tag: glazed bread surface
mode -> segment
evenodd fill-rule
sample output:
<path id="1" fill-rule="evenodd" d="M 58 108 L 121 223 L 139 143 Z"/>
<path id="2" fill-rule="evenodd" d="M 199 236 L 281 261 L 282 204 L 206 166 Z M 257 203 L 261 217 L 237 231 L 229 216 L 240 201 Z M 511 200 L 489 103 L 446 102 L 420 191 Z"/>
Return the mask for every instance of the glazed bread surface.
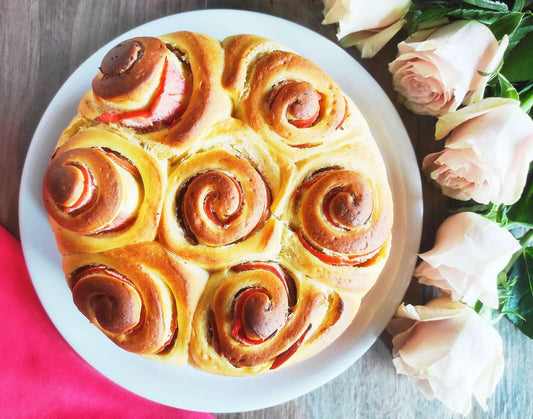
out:
<path id="1" fill-rule="evenodd" d="M 288 48 L 256 35 L 233 35 L 220 42 L 206 35 L 181 31 L 158 37 L 139 37 L 123 41 L 106 53 L 87 93 L 81 99 L 76 116 L 62 134 L 43 178 L 42 197 L 63 261 L 63 269 L 77 309 L 119 347 L 151 359 L 176 364 L 187 364 L 214 374 L 241 376 L 267 372 L 306 359 L 330 345 L 352 322 L 366 293 L 375 285 L 391 250 L 393 204 L 384 163 L 366 121 L 354 103 L 320 67 Z"/>

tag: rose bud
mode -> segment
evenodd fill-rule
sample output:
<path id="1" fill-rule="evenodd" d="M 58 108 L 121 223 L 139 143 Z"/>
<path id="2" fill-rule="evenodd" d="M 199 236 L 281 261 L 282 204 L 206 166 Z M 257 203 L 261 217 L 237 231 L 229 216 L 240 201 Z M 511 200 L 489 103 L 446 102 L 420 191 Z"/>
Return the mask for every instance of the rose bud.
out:
<path id="1" fill-rule="evenodd" d="M 379 52 L 387 42 L 391 40 L 402 27 L 405 22 L 403 18 L 409 10 L 411 0 L 383 0 L 375 2 L 370 8 L 366 0 L 323 0 L 325 7 L 323 24 L 339 23 L 338 38 L 344 47 L 355 46 L 360 50 L 363 58 L 370 58 Z"/>
<path id="2" fill-rule="evenodd" d="M 493 394 L 496 386 L 502 377 L 504 368 L 503 347 L 500 335 L 489 323 L 470 308 L 458 302 L 454 302 L 446 298 L 439 298 L 429 302 L 426 306 L 401 305 L 397 310 L 396 317 L 389 325 L 388 329 L 393 335 L 393 361 L 397 373 L 407 375 L 428 399 L 437 398 L 453 411 L 466 415 L 471 411 L 473 395 L 484 411 L 488 410 L 486 400 Z"/>
<path id="3" fill-rule="evenodd" d="M 420 283 L 437 287 L 445 293 L 450 295 L 453 300 L 461 300 L 467 304 L 473 306 L 479 300 L 491 308 L 498 308 L 497 276 L 505 267 L 513 254 L 521 248 L 520 244 L 511 233 L 494 222 L 478 214 L 467 212 L 461 212 L 447 218 L 441 225 L 437 231 L 435 245 L 431 250 L 419 255 L 423 260 L 416 268 L 414 274 L 418 279 Z"/>
<path id="4" fill-rule="evenodd" d="M 398 44 L 398 57 L 389 66 L 389 70 L 393 75 L 393 88 L 400 93 L 400 99 L 409 109 L 418 114 L 426 114 L 438 116 L 455 111 L 461 103 L 470 103 L 481 100 L 489 74 L 497 69 L 508 43 L 508 37 L 505 36 L 500 46 L 488 27 L 479 22 L 462 20 L 440 27 L 418 32 L 406 40 Z"/>
<path id="5" fill-rule="evenodd" d="M 451 132 L 450 137 L 446 140 L 444 151 L 430 154 L 424 159 L 422 167 L 424 172 L 441 187 L 444 194 L 458 200 L 467 200 L 472 199 L 480 203 L 491 203 L 511 205 L 519 199 L 527 179 L 529 165 L 533 158 L 533 121 L 520 107 L 519 102 L 511 99 L 488 98 L 440 118 L 436 128 L 436 138 L 439 139 Z"/>

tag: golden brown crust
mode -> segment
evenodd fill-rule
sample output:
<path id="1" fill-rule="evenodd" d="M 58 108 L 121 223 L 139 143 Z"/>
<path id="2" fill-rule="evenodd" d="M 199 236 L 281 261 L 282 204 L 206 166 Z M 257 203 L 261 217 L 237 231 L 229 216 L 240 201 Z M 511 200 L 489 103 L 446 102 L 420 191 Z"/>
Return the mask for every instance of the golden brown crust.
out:
<path id="1" fill-rule="evenodd" d="M 273 42 L 254 35 L 236 35 L 223 41 L 227 65 L 224 72 L 223 84 L 235 101 L 235 114 L 249 124 L 252 128 L 284 154 L 296 160 L 318 153 L 325 152 L 333 146 L 337 147 L 350 141 L 353 136 L 365 133 L 368 129 L 363 119 L 354 104 L 341 91 L 334 81 L 317 66 L 310 61 Z"/>
<path id="2" fill-rule="evenodd" d="M 354 170 L 332 169 L 313 175 L 299 188 L 299 216 L 303 237 L 313 245 L 335 252 L 355 256 L 363 257 L 381 248 L 389 236 L 392 224 L 392 214 L 387 211 L 381 211 L 377 207 L 384 204 L 375 197 L 379 192 L 373 190 L 370 179 L 365 179 L 364 175 Z"/>
<path id="3" fill-rule="evenodd" d="M 104 100 L 93 88 L 82 99 L 77 109 L 85 118 L 108 125 L 110 129 L 119 130 L 137 138 L 148 147 L 165 158 L 169 158 L 185 151 L 214 124 L 231 116 L 231 100 L 225 93 L 221 85 L 223 66 L 223 55 L 220 42 L 206 35 L 183 31 L 165 35 L 148 43 L 145 38 L 134 38 L 134 40 L 142 39 L 146 49 L 156 49 L 149 63 L 154 69 L 148 81 L 133 89 L 130 93 Z M 122 75 L 116 76 L 112 79 L 119 79 L 129 74 L 132 70 L 128 70 Z M 164 45 L 164 51 L 160 52 L 160 45 Z M 100 75 L 95 80 L 106 79 Z M 165 78 L 162 69 L 166 67 Z M 166 91 L 162 84 L 167 86 Z"/>
<path id="4" fill-rule="evenodd" d="M 162 41 L 153 37 L 138 37 L 121 42 L 111 49 L 104 57 L 101 63 L 99 74 L 93 79 L 92 86 L 95 95 L 108 101 L 125 102 L 146 91 L 146 87 L 157 83 L 166 57 L 166 47 Z"/>
<path id="5" fill-rule="evenodd" d="M 157 243 L 154 242 L 129 246 L 101 253 L 79 254 L 66 256 L 63 261 L 63 268 L 76 305 L 87 318 L 119 346 L 129 351 L 178 364 L 186 362 L 192 315 L 207 278 L 206 273 L 199 269 L 182 263 L 168 253 Z"/>
<path id="6" fill-rule="evenodd" d="M 285 263 L 328 285 L 339 289 L 364 292 L 368 291 L 377 279 L 390 251 L 390 241 L 393 218 L 393 204 L 384 166 L 376 146 L 369 137 L 354 139 L 352 144 L 326 154 L 303 160 L 297 164 L 297 173 L 293 187 L 291 204 L 284 218 L 290 229 L 284 231 L 282 259 Z"/>
<path id="7" fill-rule="evenodd" d="M 216 273 L 211 276 L 200 300 L 193 321 L 193 331 L 190 346 L 190 361 L 194 366 L 217 374 L 230 375 L 246 375 L 280 367 L 302 356 L 300 352 L 314 353 L 326 346 L 340 334 L 352 320 L 359 303 L 358 297 L 348 296 L 344 305 L 342 296 L 317 285 L 311 280 L 272 262 L 251 261 Z M 258 307 L 254 307 L 254 319 L 244 310 L 253 298 L 262 301 L 264 310 L 257 312 Z M 254 336 L 258 329 L 253 327 L 259 324 L 263 331 L 262 336 Z M 247 333 L 246 328 L 254 329 L 254 333 Z"/>
<path id="8" fill-rule="evenodd" d="M 251 131 L 236 120 L 231 120 L 215 127 L 201 145 L 193 150 L 191 154 L 170 173 L 159 233 L 160 240 L 177 255 L 208 269 L 220 268 L 250 255 L 264 253 L 275 254 L 279 249 L 282 225 L 272 215 L 279 210 L 285 195 L 286 185 L 281 178 L 275 156 L 271 155 L 267 146 Z M 286 164 L 287 170 L 284 174 L 290 178 L 290 164 L 278 159 L 281 165 Z"/>
<path id="9" fill-rule="evenodd" d="M 183 53 L 185 60 L 189 63 L 192 75 L 192 91 L 190 101 L 186 110 L 178 122 L 173 125 L 161 141 L 167 144 L 174 145 L 188 144 L 207 130 L 214 123 L 225 119 L 231 115 L 231 104 L 221 87 L 221 82 L 223 63 L 222 52 L 218 41 L 208 36 L 189 32 L 179 32 L 167 35 L 160 38 L 173 48 L 177 49 Z"/>
<path id="10" fill-rule="evenodd" d="M 180 31 L 157 38 L 136 38 L 123 42 L 106 54 L 92 88 L 80 101 L 78 114 L 64 131 L 43 180 L 43 198 L 60 252 L 64 254 L 64 269 L 76 306 L 115 343 L 127 350 L 154 359 L 177 363 L 187 362 L 203 370 L 226 375 L 249 375 L 273 369 L 307 358 L 325 348 L 347 328 L 357 312 L 362 297 L 375 283 L 390 253 L 393 206 L 384 166 L 367 124 L 355 105 L 319 67 L 283 46 L 254 35 L 235 35 L 221 42 L 202 34 Z"/>
<path id="11" fill-rule="evenodd" d="M 43 198 L 58 245 L 60 252 L 64 254 L 79 252 L 97 252 L 133 243 L 154 240 L 159 222 L 164 190 L 167 182 L 166 163 L 158 160 L 139 146 L 116 134 L 96 128 L 88 128 L 62 142 L 56 152 L 43 181 Z M 75 192 L 76 186 L 85 181 L 84 177 L 65 176 L 63 183 L 60 176 L 73 170 L 77 172 L 81 167 L 92 181 L 92 185 L 85 188 L 90 197 L 84 205 L 72 212 L 65 211 L 64 199 L 56 200 L 68 191 Z M 76 185 L 71 182 L 76 179 Z"/>
<path id="12" fill-rule="evenodd" d="M 231 94 L 235 101 L 240 100 L 240 95 L 244 93 L 246 81 L 249 69 L 249 65 L 260 56 L 268 52 L 280 50 L 289 51 L 288 48 L 256 35 L 236 35 L 225 38 L 222 42 L 225 54 L 225 62 L 222 83 L 225 89 Z"/>

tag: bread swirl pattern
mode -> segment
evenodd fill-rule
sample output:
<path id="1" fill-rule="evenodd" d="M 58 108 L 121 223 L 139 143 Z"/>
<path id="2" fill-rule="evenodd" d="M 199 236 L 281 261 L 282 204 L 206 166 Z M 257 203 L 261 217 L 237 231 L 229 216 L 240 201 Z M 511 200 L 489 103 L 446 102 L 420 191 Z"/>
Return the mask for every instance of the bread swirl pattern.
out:
<path id="1" fill-rule="evenodd" d="M 245 375 L 279 367 L 290 362 L 295 354 L 302 355 L 298 348 L 305 343 L 306 351 L 313 351 L 315 345 L 322 347 L 335 338 L 353 318 L 359 302 L 351 297 L 347 303 L 338 293 L 326 290 L 279 265 L 268 261 L 255 261 L 234 266 L 229 269 L 215 273 L 210 279 L 195 314 L 190 351 L 192 364 L 215 373 L 229 375 Z M 321 338 L 313 343 L 317 336 Z"/>
<path id="2" fill-rule="evenodd" d="M 154 240 L 157 232 L 163 200 L 163 193 L 167 180 L 167 163 L 158 159 L 136 144 L 117 134 L 97 128 L 87 128 L 64 141 L 56 151 L 46 172 L 43 183 L 43 199 L 61 253 L 93 252 L 106 250 L 128 244 Z"/>
<path id="3" fill-rule="evenodd" d="M 367 292 L 374 283 L 385 262 L 389 251 L 393 214 L 392 196 L 387 181 L 385 169 L 374 144 L 363 137 L 346 146 L 326 154 L 300 161 L 289 208 L 284 217 L 291 228 L 284 231 L 284 250 L 281 254 L 285 263 L 335 288 L 357 292 Z"/>
<path id="4" fill-rule="evenodd" d="M 81 99 L 78 114 L 63 132 L 43 180 L 43 200 L 62 255 L 65 275 L 77 308 L 109 338 L 124 349 L 155 360 L 188 364 L 210 373 L 240 376 L 270 371 L 307 358 L 325 348 L 343 332 L 354 319 L 364 294 L 375 284 L 390 251 L 393 208 L 385 167 L 370 131 L 357 107 L 317 65 L 282 46 L 254 35 L 236 35 L 219 42 L 203 34 L 178 32 L 158 37 L 139 37 L 121 42 L 106 54 L 89 92 Z"/>
<path id="5" fill-rule="evenodd" d="M 281 236 L 281 223 L 272 215 L 280 208 L 285 197 L 286 183 L 278 172 L 280 167 L 285 167 L 284 175 L 291 179 L 292 172 L 290 164 L 276 158 L 253 132 L 237 120 L 231 120 L 216 126 L 200 145 L 189 152 L 189 156 L 170 174 L 169 183 L 164 204 L 159 236 L 162 242 L 175 254 L 208 269 L 220 268 L 250 257 L 267 253 L 273 256 L 278 253 Z"/>
<path id="6" fill-rule="evenodd" d="M 215 122 L 229 118 L 232 104 L 220 85 L 223 63 L 222 52 L 218 41 L 205 35 L 188 32 L 178 32 L 158 38 L 143 37 L 130 39 L 117 45 L 104 58 L 99 72 L 93 81 L 93 87 L 80 102 L 79 111 L 84 117 L 108 125 L 113 129 L 124 131 L 130 136 L 134 136 L 162 155 L 170 157 L 187 148 Z"/>
<path id="7" fill-rule="evenodd" d="M 63 268 L 76 305 L 83 314 L 115 343 L 126 350 L 164 361 L 181 364 L 187 361 L 187 349 L 191 328 L 190 321 L 196 302 L 207 279 L 207 275 L 204 271 L 184 263 L 173 257 L 156 242 L 136 244 L 100 253 L 70 255 L 64 258 Z"/>
<path id="8" fill-rule="evenodd" d="M 226 39 L 223 43 L 226 51 L 226 64 L 223 79 L 223 83 L 232 96 L 236 105 L 236 115 L 283 153 L 296 160 L 302 157 L 324 151 L 330 147 L 349 140 L 350 136 L 346 136 L 346 132 L 363 131 L 367 129 L 355 106 L 351 100 L 346 97 L 334 81 L 317 66 L 305 58 L 260 37 L 252 35 L 237 35 Z"/>

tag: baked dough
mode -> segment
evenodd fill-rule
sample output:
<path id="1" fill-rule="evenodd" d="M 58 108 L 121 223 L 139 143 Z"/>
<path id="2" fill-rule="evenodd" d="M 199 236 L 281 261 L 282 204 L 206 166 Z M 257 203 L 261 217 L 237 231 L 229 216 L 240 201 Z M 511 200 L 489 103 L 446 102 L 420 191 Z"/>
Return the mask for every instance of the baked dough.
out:
<path id="1" fill-rule="evenodd" d="M 65 275 L 77 308 L 118 346 L 142 356 L 175 364 L 188 363 L 202 370 L 217 374 L 242 376 L 264 372 L 304 360 L 331 344 L 352 322 L 366 293 L 377 280 L 390 252 L 393 206 L 385 168 L 379 150 L 361 113 L 330 77 L 311 61 L 276 43 L 254 35 L 234 35 L 220 42 L 208 36 L 189 32 L 178 32 L 158 37 L 141 37 L 123 41 L 106 54 L 90 89 L 80 101 L 78 114 L 61 135 L 43 181 L 43 198 L 63 261 Z"/>
<path id="2" fill-rule="evenodd" d="M 188 357 L 187 351 L 191 328 L 190 320 L 207 279 L 207 272 L 181 261 L 170 255 L 158 242 L 148 242 L 119 248 L 100 253 L 90 253 L 70 255 L 63 258 L 63 268 L 68 284 L 72 291 L 74 303 L 83 314 L 115 343 L 126 350 L 140 354 L 150 358 L 178 364 L 186 363 Z"/>

